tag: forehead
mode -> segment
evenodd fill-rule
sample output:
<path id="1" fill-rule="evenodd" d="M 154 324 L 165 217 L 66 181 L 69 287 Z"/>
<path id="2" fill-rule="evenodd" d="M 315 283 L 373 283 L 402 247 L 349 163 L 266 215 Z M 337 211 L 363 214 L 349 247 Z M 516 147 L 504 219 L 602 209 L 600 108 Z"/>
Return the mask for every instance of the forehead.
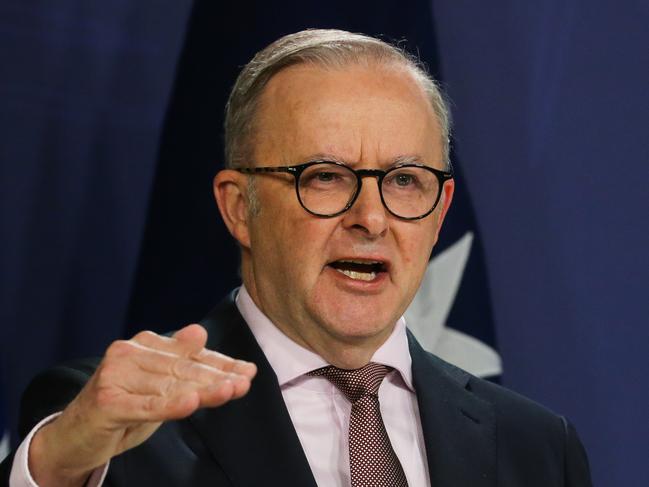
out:
<path id="1" fill-rule="evenodd" d="M 355 165 L 386 166 L 401 158 L 417 159 L 428 164 L 441 167 L 441 142 L 438 121 L 422 88 L 407 69 L 401 66 L 370 64 L 333 68 L 305 65 L 294 66 L 281 71 L 270 80 L 261 97 L 256 119 L 254 155 L 258 165 L 294 164 L 318 157 L 334 158 Z"/>

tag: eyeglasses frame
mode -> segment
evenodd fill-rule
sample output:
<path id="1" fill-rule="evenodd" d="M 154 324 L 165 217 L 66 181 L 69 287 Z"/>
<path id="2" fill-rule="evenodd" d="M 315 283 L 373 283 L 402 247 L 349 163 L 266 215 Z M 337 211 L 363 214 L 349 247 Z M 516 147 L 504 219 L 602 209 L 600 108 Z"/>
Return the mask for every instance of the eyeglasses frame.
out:
<path id="1" fill-rule="evenodd" d="M 375 169 L 354 169 L 341 162 L 328 160 L 315 160 L 300 164 L 289 166 L 245 167 L 233 168 L 234 170 L 246 174 L 275 173 L 288 173 L 294 176 L 296 194 L 299 202 L 305 211 L 315 216 L 323 218 L 332 218 L 340 215 L 350 209 L 357 199 L 362 189 L 362 177 L 377 177 L 377 183 L 382 204 L 387 211 L 396 218 L 410 221 L 423 219 L 433 212 L 439 202 L 444 185 L 446 181 L 453 179 L 452 166 L 449 171 L 439 170 L 423 164 L 407 163 L 394 166 L 387 170 Z M 311 166 L 324 163 L 336 165 L 349 169 L 357 178 L 357 187 L 353 196 L 342 210 L 330 215 L 316 213 L 306 207 L 301 198 L 299 188 L 299 180 L 302 173 Z M 395 214 L 387 205 L 384 199 L 382 187 L 382 182 L 388 173 L 405 167 L 413 167 L 422 168 L 431 172 L 437 177 L 439 184 L 439 190 L 431 209 L 422 215 L 415 217 L 405 217 Z"/>

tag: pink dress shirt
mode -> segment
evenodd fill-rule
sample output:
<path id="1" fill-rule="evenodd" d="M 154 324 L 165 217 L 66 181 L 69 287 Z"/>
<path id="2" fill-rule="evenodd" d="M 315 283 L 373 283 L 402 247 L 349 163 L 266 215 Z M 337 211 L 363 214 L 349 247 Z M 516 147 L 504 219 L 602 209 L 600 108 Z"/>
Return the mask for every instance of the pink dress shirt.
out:
<path id="1" fill-rule="evenodd" d="M 236 298 L 236 304 L 276 374 L 282 395 L 317 484 L 322 487 L 345 487 L 350 485 L 348 435 L 351 403 L 327 378 L 304 375 L 312 370 L 328 365 L 321 357 L 299 345 L 282 333 L 256 306 L 243 285 Z M 394 450 L 401 463 L 410 487 L 430 487 L 425 446 L 416 396 L 412 382 L 411 361 L 405 328 L 405 320 L 400 318 L 388 340 L 375 352 L 371 360 L 394 368 L 385 378 L 379 390 L 381 413 Z M 38 487 L 31 477 L 28 467 L 28 448 L 34 433 L 43 425 L 54 417 L 54 414 L 37 425 L 19 447 L 12 466 L 10 487 Z M 108 464 L 94 472 L 86 487 L 100 487 L 108 469 Z"/>
<path id="2" fill-rule="evenodd" d="M 304 375 L 312 370 L 328 365 L 321 357 L 299 345 L 282 333 L 259 309 L 252 300 L 246 289 L 242 285 L 236 300 L 236 304 L 276 374 L 284 400 L 317 484 L 323 487 L 344 487 L 350 485 L 348 435 L 351 403 L 327 378 Z M 394 368 L 385 378 L 379 390 L 379 400 L 383 419 L 394 450 L 401 463 L 410 487 L 426 487 L 430 485 L 425 446 L 416 396 L 412 381 L 411 361 L 406 334 L 405 321 L 402 317 L 396 324 L 393 332 L 383 345 L 376 351 L 371 360 Z"/>

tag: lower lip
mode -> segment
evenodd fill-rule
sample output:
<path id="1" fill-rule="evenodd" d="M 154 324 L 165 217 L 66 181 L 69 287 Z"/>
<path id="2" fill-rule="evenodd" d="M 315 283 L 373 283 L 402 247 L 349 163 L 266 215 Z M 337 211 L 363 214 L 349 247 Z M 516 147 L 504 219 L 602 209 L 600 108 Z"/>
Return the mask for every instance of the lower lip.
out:
<path id="1" fill-rule="evenodd" d="M 351 290 L 366 293 L 376 292 L 381 290 L 387 282 L 388 278 L 388 272 L 378 272 L 373 280 L 366 281 L 349 277 L 330 266 L 326 266 L 325 271 L 332 276 L 337 284 Z"/>

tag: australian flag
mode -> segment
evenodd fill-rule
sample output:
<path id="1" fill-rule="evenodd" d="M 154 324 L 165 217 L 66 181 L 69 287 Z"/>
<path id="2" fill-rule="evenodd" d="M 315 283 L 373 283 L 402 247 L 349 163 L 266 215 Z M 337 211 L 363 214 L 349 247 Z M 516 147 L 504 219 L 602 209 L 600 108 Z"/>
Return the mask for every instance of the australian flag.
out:
<path id="1" fill-rule="evenodd" d="M 482 245 L 470 197 L 465 187 L 460 168 L 455 168 L 456 187 L 454 198 L 420 288 L 405 315 L 408 327 L 427 350 L 475 375 L 497 381 L 502 373 L 502 362 L 498 352 Z"/>

